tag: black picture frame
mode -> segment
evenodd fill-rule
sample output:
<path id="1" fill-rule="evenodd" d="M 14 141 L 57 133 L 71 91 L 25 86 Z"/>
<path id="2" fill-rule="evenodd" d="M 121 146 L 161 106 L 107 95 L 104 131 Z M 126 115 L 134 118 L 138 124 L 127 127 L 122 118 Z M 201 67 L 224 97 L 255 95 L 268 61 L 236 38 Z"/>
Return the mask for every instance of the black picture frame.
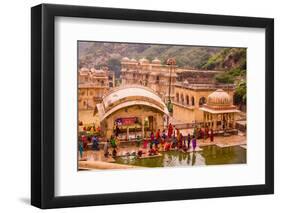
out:
<path id="1" fill-rule="evenodd" d="M 31 8 L 31 204 L 37 207 L 45 209 L 50 208 L 85 206 L 130 203 L 164 201 L 175 200 L 237 196 L 268 194 L 274 193 L 274 19 L 264 18 L 200 14 L 157 11 L 106 8 L 98 7 L 74 6 L 46 4 L 42 4 Z M 55 183 L 54 137 L 55 133 L 55 109 L 54 60 L 55 62 L 54 29 L 55 18 L 60 16 L 67 17 L 94 18 L 120 20 L 126 20 L 152 22 L 194 24 L 224 26 L 231 26 L 255 28 L 261 28 L 265 29 L 266 38 L 265 42 L 266 46 L 265 51 L 265 95 L 266 93 L 265 101 L 266 105 L 265 110 L 266 117 L 265 132 L 265 184 L 257 185 L 235 186 L 216 187 L 212 188 L 184 189 L 156 191 L 86 195 L 61 196 L 57 197 L 54 195 Z"/>

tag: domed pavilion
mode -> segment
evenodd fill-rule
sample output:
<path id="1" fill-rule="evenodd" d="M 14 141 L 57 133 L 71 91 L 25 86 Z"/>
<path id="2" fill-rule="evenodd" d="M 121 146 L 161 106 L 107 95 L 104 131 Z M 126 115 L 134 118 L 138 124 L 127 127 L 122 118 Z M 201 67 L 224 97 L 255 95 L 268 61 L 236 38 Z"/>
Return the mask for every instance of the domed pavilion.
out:
<path id="1" fill-rule="evenodd" d="M 204 126 L 207 127 L 211 128 L 217 133 L 224 132 L 230 132 L 228 133 L 235 131 L 236 114 L 240 112 L 241 111 L 237 110 L 237 107 L 232 104 L 232 100 L 228 93 L 221 89 L 217 89 L 216 91 L 210 94 L 207 98 L 207 102 L 199 109 L 203 111 L 203 118 Z"/>
<path id="2" fill-rule="evenodd" d="M 103 100 L 101 104 L 97 104 L 97 107 L 101 124 L 101 128 L 104 135 L 108 138 L 115 133 L 116 128 L 118 127 L 120 131 L 119 139 L 122 140 L 134 139 L 137 135 L 138 136 L 146 137 L 152 131 L 154 132 L 158 129 L 164 129 L 165 121 L 169 113 L 167 108 L 165 104 L 157 94 L 157 93 L 150 88 L 138 85 L 127 85 L 123 86 L 116 87 L 103 96 Z"/>

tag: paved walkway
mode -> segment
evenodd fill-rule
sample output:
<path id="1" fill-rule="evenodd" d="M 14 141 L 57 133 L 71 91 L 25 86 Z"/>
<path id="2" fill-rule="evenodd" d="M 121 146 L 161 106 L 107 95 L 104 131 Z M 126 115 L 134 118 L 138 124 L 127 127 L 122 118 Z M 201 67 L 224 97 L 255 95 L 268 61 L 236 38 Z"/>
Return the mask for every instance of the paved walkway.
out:
<path id="1" fill-rule="evenodd" d="M 82 170 L 86 170 L 99 169 L 97 170 L 104 169 L 120 169 L 137 168 L 142 168 L 137 166 L 129 165 L 119 164 L 100 161 L 79 161 L 79 169 Z"/>
<path id="2" fill-rule="evenodd" d="M 224 136 L 226 137 L 220 136 L 214 137 L 214 141 L 212 143 L 208 137 L 206 140 L 200 139 L 198 141 L 198 145 L 201 146 L 212 145 L 216 145 L 220 147 L 228 147 L 232 146 L 243 145 L 247 144 L 246 140 L 246 136 L 242 135 L 233 135 L 229 136 Z"/>

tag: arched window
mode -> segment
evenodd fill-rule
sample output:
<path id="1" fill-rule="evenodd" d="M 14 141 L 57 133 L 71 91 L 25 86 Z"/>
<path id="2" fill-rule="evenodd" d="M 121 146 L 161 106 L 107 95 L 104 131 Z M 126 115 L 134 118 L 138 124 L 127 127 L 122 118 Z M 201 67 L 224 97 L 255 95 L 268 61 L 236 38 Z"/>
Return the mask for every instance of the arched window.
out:
<path id="1" fill-rule="evenodd" d="M 176 93 L 176 102 L 179 102 L 179 93 Z"/>
<path id="2" fill-rule="evenodd" d="M 186 105 L 189 105 L 189 97 L 190 96 L 186 95 Z"/>
<path id="3" fill-rule="evenodd" d="M 196 105 L 195 104 L 195 100 L 193 96 L 192 95 L 191 102 L 192 106 Z"/>
<path id="4" fill-rule="evenodd" d="M 206 103 L 206 98 L 205 97 L 201 97 L 199 100 L 199 106 L 201 106 Z"/>
<path id="5" fill-rule="evenodd" d="M 184 104 L 184 96 L 185 95 L 181 94 L 181 103 Z"/>

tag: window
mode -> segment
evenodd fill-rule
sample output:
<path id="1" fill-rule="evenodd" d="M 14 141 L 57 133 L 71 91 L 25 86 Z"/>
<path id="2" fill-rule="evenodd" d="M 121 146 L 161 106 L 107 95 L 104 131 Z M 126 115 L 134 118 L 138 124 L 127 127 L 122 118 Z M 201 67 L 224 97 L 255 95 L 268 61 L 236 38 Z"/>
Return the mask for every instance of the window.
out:
<path id="1" fill-rule="evenodd" d="M 192 106 L 196 105 L 195 104 L 195 100 L 193 96 L 192 95 L 191 102 Z"/>
<path id="2" fill-rule="evenodd" d="M 181 103 L 184 104 L 184 96 L 185 95 L 181 94 Z"/>
<path id="3" fill-rule="evenodd" d="M 176 102 L 179 102 L 179 93 L 176 93 Z"/>
<path id="4" fill-rule="evenodd" d="M 186 95 L 186 105 L 189 105 L 189 97 L 190 96 Z"/>
<path id="5" fill-rule="evenodd" d="M 199 100 L 199 106 L 201 106 L 206 103 L 206 98 L 205 97 L 201 97 Z"/>

